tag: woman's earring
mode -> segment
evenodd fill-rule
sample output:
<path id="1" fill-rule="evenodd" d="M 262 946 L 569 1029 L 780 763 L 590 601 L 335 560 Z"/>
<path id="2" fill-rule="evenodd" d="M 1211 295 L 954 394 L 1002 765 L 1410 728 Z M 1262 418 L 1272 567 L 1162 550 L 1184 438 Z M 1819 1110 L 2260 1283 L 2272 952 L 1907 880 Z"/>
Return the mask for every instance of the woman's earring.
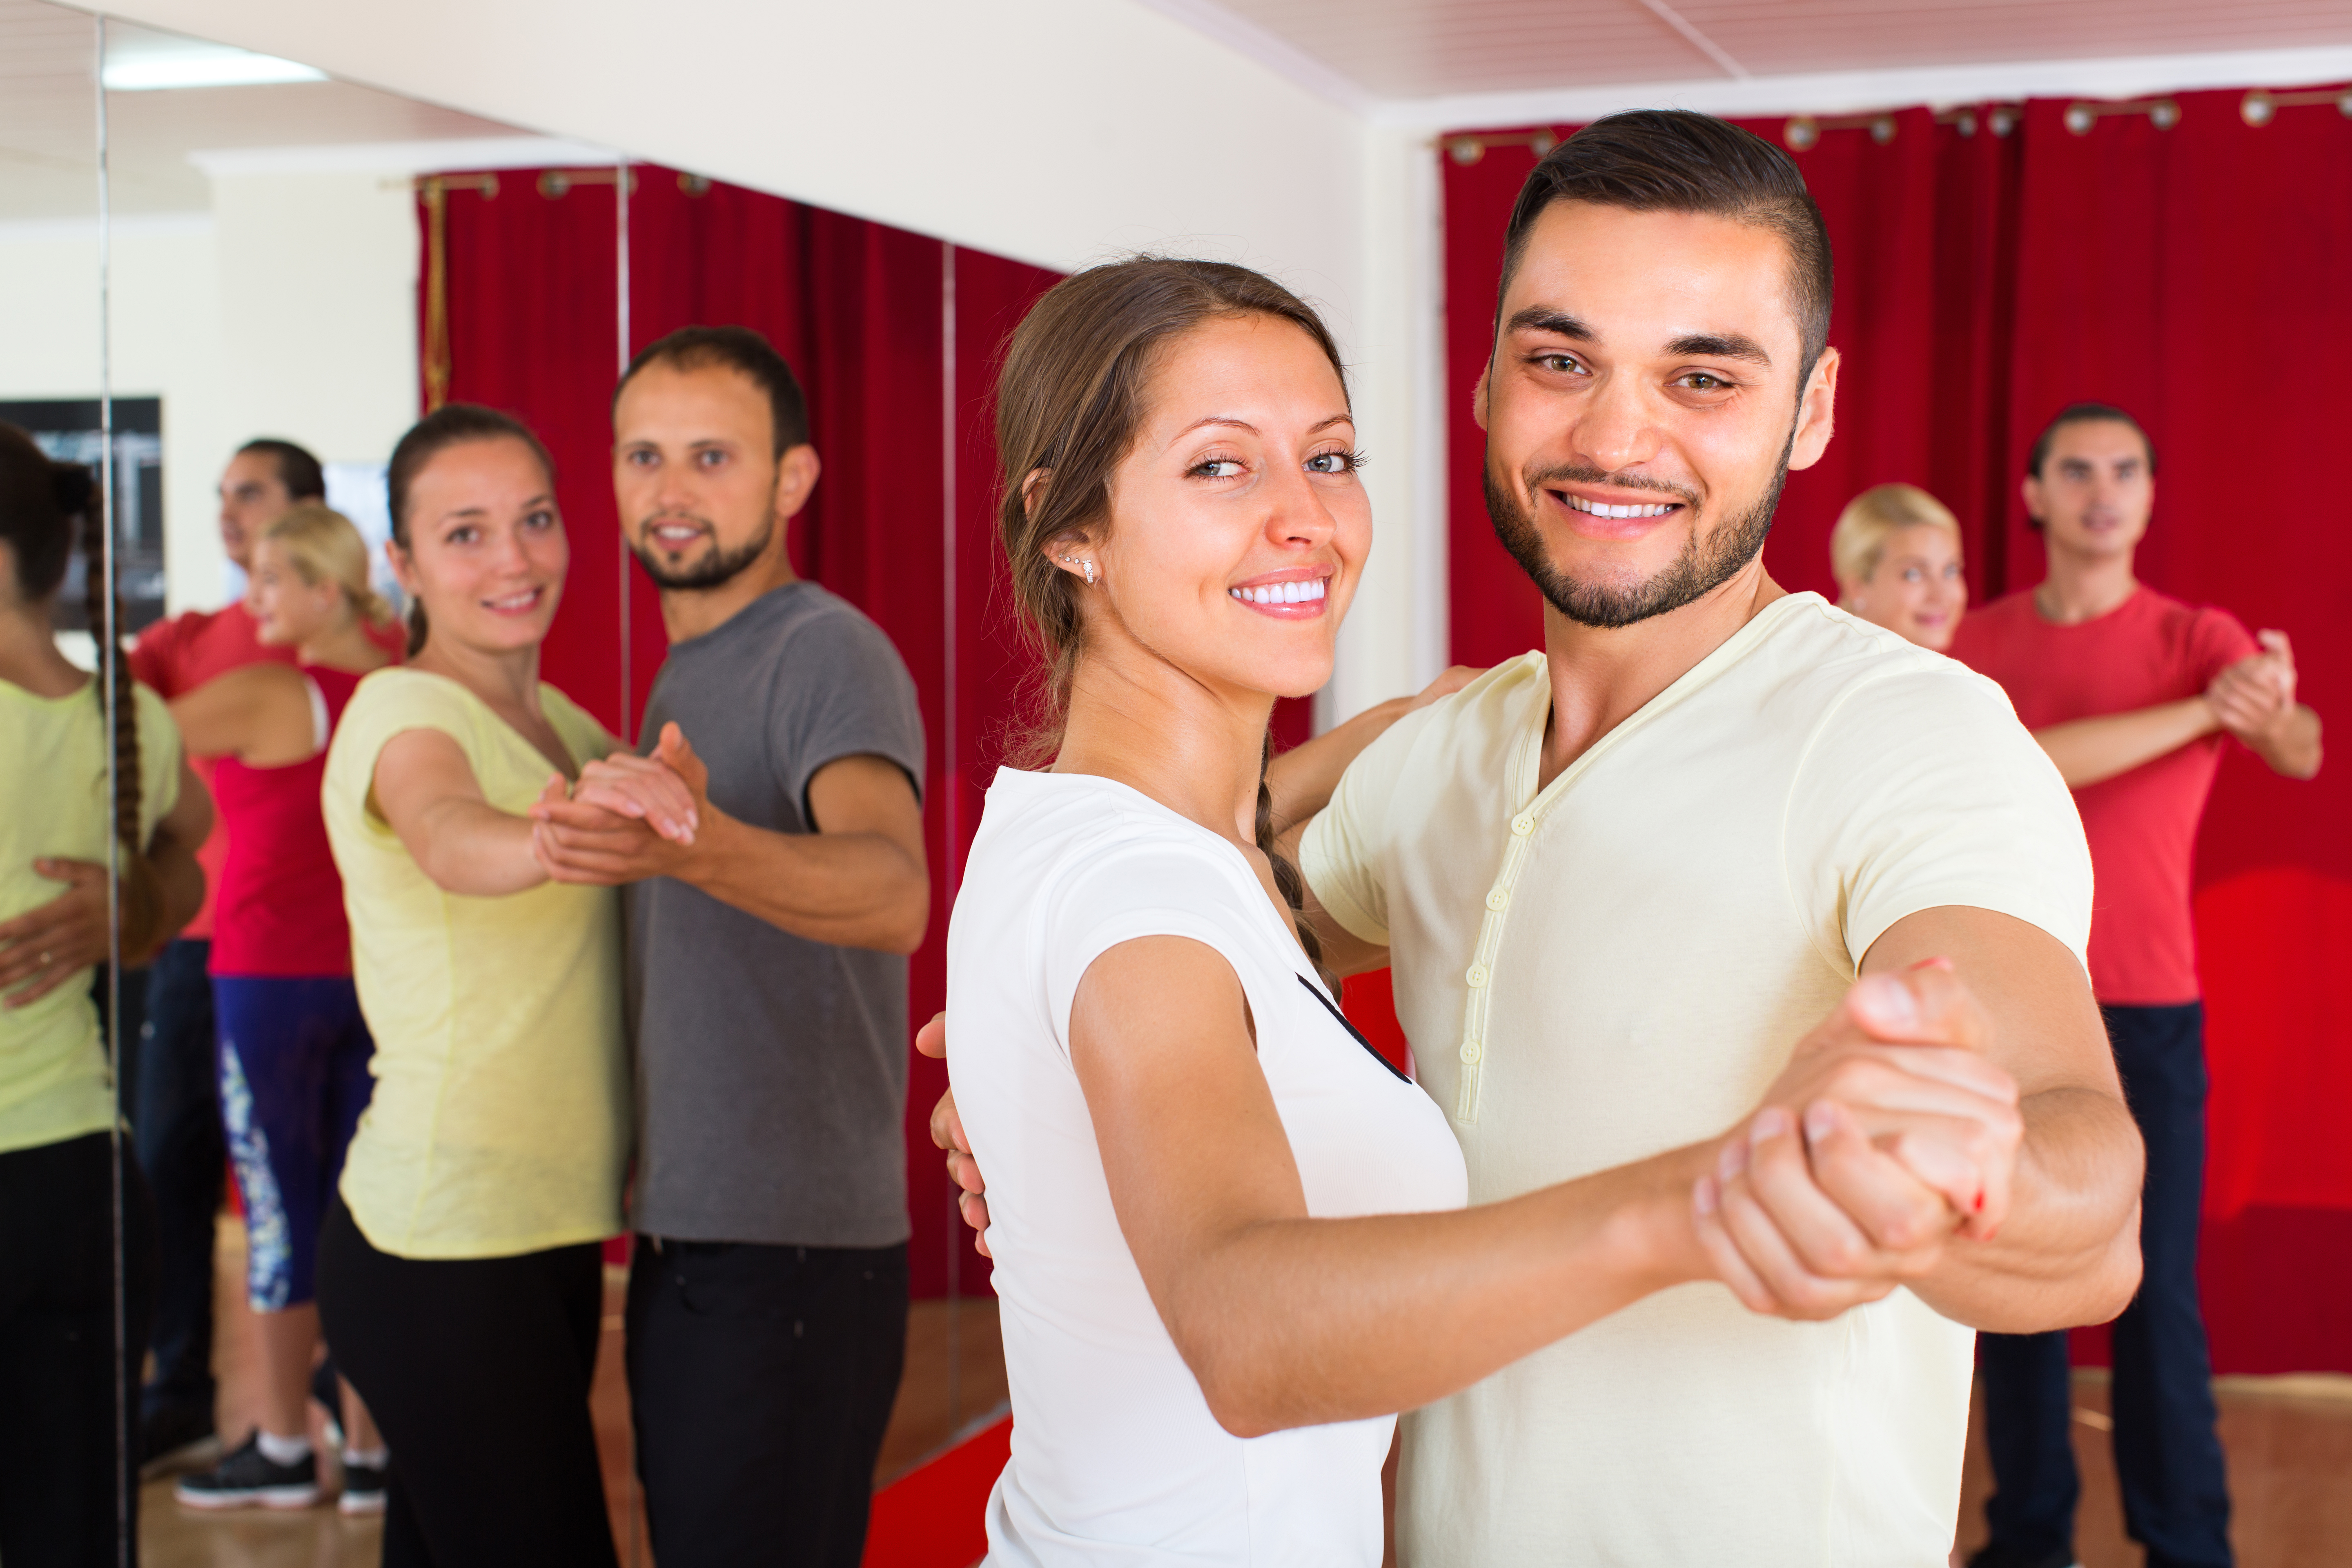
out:
<path id="1" fill-rule="evenodd" d="M 1083 571 L 1086 582 L 1090 586 L 1094 584 L 1096 580 L 1096 572 L 1094 563 L 1090 560 L 1082 563 Z"/>
<path id="2" fill-rule="evenodd" d="M 1081 562 L 1071 556 L 1066 554 L 1060 558 L 1064 563 L 1082 572 L 1086 583 L 1090 586 L 1095 583 L 1096 578 L 1094 563 L 1090 561 Z"/>

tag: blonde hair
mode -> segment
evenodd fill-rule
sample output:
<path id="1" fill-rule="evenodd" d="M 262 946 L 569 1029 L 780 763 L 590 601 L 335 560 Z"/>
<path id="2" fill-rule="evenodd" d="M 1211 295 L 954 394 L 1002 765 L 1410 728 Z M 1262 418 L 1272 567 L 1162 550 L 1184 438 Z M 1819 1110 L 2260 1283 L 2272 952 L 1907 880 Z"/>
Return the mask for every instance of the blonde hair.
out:
<path id="1" fill-rule="evenodd" d="M 1960 527 L 1955 515 L 1932 495 L 1908 483 L 1887 483 L 1866 489 L 1848 503 L 1837 521 L 1830 541 L 1833 574 L 1842 587 L 1864 582 L 1876 572 L 1892 534 L 1905 527 L 1927 526 L 1943 529 L 1960 541 Z"/>
<path id="2" fill-rule="evenodd" d="M 313 585 L 331 581 L 341 586 L 357 616 L 370 625 L 384 625 L 392 619 L 392 608 L 371 585 L 367 544 L 354 524 L 347 518 L 316 500 L 300 502 L 264 530 L 261 540 L 280 542 L 305 583 Z"/>

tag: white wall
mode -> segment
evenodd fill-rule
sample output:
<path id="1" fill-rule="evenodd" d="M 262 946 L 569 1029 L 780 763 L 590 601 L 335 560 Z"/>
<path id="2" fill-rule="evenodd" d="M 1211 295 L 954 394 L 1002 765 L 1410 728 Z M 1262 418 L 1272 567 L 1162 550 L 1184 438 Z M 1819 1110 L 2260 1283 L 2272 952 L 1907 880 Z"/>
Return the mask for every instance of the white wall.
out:
<path id="1" fill-rule="evenodd" d="M 163 410 L 168 608 L 216 607 L 227 594 L 215 526 L 215 483 L 228 456 L 246 440 L 265 433 L 298 440 L 327 461 L 382 462 L 418 406 L 415 310 L 417 233 L 405 182 L 369 171 L 327 174 L 216 176 L 212 213 L 118 220 L 112 234 L 112 389 L 117 397 L 160 395 Z M 0 315 L 0 398 L 94 397 L 100 385 L 95 221 L 0 226 L 0 291 L 42 306 Z"/>
<path id="2" fill-rule="evenodd" d="M 1362 610 L 1352 617 L 1327 714 L 1341 717 L 1433 673 L 1442 641 L 1412 609 L 1430 552 L 1414 540 L 1443 521 L 1424 502 L 1415 413 L 1423 367 L 1406 353 L 1426 311 L 1431 272 L 1392 236 L 1415 233 L 1409 133 L 1374 134 L 1360 113 L 1135 0 L 907 0 L 856 6 L 794 0 L 415 0 L 394 9 L 353 0 L 133 0 L 109 9 L 134 20 L 300 60 L 368 84 L 1058 268 L 1140 247 L 1216 255 L 1265 268 L 1325 306 L 1356 371 L 1379 536 Z"/>

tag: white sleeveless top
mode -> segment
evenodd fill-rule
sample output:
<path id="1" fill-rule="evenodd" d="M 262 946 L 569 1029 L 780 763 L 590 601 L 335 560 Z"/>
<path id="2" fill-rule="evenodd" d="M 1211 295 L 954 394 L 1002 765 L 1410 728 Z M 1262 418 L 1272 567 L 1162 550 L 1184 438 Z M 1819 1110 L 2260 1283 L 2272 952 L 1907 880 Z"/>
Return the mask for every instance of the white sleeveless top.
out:
<path id="1" fill-rule="evenodd" d="M 1309 1215 L 1328 1218 L 1460 1207 L 1467 1199 L 1463 1157 L 1440 1110 L 1348 1028 L 1244 858 L 1231 844 L 1128 787 L 1099 777 L 1000 770 L 992 787 L 951 919 L 948 954 L 950 1068 L 961 1118 L 989 1184 L 990 1230 L 1014 1424 L 1010 1458 L 989 1501 L 989 1563 L 1033 1568 L 1066 1564 L 1378 1563 L 1381 1553 L 1381 1468 L 1391 1441 L 1393 1416 L 1238 1438 L 1220 1428 L 1155 1310 L 1117 1224 L 1089 1114 L 1068 1055 L 1068 1017 L 1077 985 L 1094 959 L 1118 943 L 1155 934 L 1191 938 L 1220 952 L 1240 978 L 1256 1026 L 1257 1053 L 1302 1178 Z"/>

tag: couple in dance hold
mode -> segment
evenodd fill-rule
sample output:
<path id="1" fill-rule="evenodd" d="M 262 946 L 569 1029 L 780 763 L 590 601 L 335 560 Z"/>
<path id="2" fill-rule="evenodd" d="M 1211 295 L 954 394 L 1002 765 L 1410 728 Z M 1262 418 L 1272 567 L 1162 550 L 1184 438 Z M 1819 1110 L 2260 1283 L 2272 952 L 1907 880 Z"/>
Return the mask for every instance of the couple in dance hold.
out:
<path id="1" fill-rule="evenodd" d="M 1991 682 L 1768 577 L 1759 555 L 1786 471 L 1815 462 L 1831 437 L 1836 378 L 1827 235 L 1791 162 L 1748 133 L 1696 114 L 1647 111 L 1601 120 L 1549 153 L 1513 212 L 1488 367 L 1475 393 L 1493 523 L 1546 598 L 1544 649 L 1371 711 L 1267 763 L 1271 705 L 1322 686 L 1371 541 L 1343 365 L 1314 310 L 1265 277 L 1223 263 L 1142 258 L 1077 273 L 1045 295 L 1012 338 L 999 382 L 1003 531 L 1016 602 L 1048 652 L 1053 733 L 992 784 L 950 926 L 948 1013 L 921 1043 L 949 1055 L 953 1089 L 933 1122 L 995 1268 L 1015 1426 L 988 1517 L 992 1564 L 1361 1563 L 1927 1564 L 1946 1560 L 1956 1524 L 1975 1331 L 2032 1331 L 2110 1317 L 2135 1290 L 2140 1152 L 2084 968 L 2092 869 L 2065 785 Z M 1339 977 L 1386 964 L 1416 1062 L 1409 1082 L 1353 1034 L 1336 1005 Z"/>

